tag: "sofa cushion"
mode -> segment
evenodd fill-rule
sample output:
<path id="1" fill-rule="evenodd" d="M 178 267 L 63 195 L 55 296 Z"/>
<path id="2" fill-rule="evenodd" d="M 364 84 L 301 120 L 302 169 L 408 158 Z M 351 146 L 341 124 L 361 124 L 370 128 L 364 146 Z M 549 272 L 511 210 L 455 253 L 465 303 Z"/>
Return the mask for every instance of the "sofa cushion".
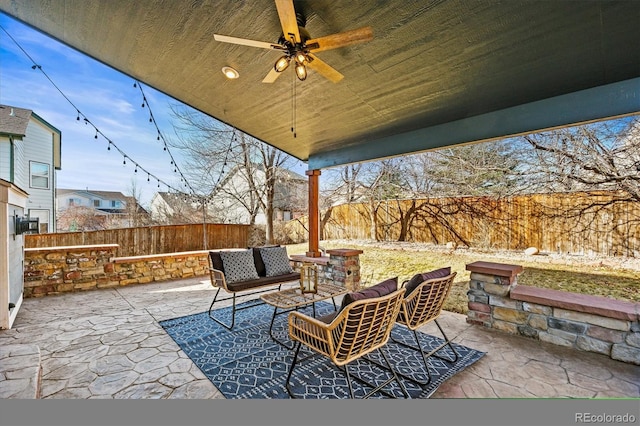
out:
<path id="1" fill-rule="evenodd" d="M 260 248 L 260 254 L 265 265 L 266 273 L 267 277 L 275 276 L 292 273 L 293 272 L 287 252 L 286 247 L 269 247 L 267 248 Z"/>
<path id="2" fill-rule="evenodd" d="M 260 287 L 294 281 L 298 281 L 300 278 L 300 274 L 295 272 L 294 273 L 272 277 L 259 277 L 258 279 L 233 283 L 227 283 L 227 287 L 230 292 L 240 292 L 248 290 L 255 289 Z"/>
<path id="3" fill-rule="evenodd" d="M 266 276 L 266 268 L 264 262 L 260 253 L 260 248 L 275 247 L 279 247 L 279 245 L 264 245 L 266 246 L 254 247 L 248 247 L 253 250 L 254 262 L 258 276 L 262 277 Z"/>
<path id="4" fill-rule="evenodd" d="M 259 278 L 255 267 L 252 250 L 248 249 L 247 250 L 227 251 L 221 251 L 220 254 L 224 268 L 225 279 L 227 283 L 232 283 L 257 279 Z"/>
<path id="5" fill-rule="evenodd" d="M 406 283 L 405 288 L 406 289 L 405 294 L 408 295 L 414 290 L 423 282 L 427 280 L 438 278 L 443 278 L 451 274 L 451 267 L 446 267 L 424 273 L 420 273 L 415 275 Z"/>
<path id="6" fill-rule="evenodd" d="M 347 306 L 355 301 L 384 296 L 392 293 L 397 290 L 398 277 L 394 277 L 381 282 L 373 286 L 361 290 L 357 292 L 347 293 L 343 298 L 340 310 L 344 309 Z"/>

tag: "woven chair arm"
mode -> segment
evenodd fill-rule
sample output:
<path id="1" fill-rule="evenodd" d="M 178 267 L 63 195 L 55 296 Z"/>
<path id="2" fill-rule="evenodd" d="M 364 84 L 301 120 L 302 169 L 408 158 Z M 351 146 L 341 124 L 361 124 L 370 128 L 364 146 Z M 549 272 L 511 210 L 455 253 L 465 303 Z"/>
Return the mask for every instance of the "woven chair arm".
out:
<path id="1" fill-rule="evenodd" d="M 227 291 L 226 280 L 224 274 L 222 271 L 215 269 L 210 267 L 209 270 L 211 281 L 212 286 L 215 287 L 219 287 L 223 288 Z"/>
<path id="2" fill-rule="evenodd" d="M 295 341 L 298 341 L 331 358 L 334 351 L 333 344 L 333 340 L 331 334 L 332 324 L 327 324 L 314 318 L 298 312 L 291 312 L 288 317 L 289 331 L 289 337 Z"/>

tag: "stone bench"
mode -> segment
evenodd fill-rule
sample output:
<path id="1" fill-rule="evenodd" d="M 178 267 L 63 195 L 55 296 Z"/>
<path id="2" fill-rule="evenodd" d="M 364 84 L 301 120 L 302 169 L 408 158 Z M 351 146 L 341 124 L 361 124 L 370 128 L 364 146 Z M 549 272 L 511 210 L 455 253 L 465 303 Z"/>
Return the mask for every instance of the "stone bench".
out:
<path id="1" fill-rule="evenodd" d="M 466 266 L 471 272 L 468 295 L 469 300 L 468 307 L 467 322 L 584 351 L 599 353 L 624 362 L 640 365 L 640 303 L 618 300 L 597 296 L 573 293 L 550 289 L 517 285 L 517 275 L 522 271 L 522 267 L 517 265 L 495 264 L 488 262 L 476 262 Z"/>

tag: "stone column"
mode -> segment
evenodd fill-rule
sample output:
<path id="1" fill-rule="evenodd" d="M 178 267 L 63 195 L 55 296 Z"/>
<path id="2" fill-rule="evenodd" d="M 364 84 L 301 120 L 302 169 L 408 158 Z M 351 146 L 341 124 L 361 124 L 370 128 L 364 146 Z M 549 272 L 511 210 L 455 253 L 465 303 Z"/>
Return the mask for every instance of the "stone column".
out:
<path id="1" fill-rule="evenodd" d="M 360 290 L 360 272 L 359 255 L 363 253 L 363 250 L 349 249 L 331 249 L 333 250 L 326 250 L 330 257 L 328 265 L 333 277 L 335 284 L 344 286 L 351 292 Z"/>
<path id="2" fill-rule="evenodd" d="M 482 325 L 490 328 L 493 326 L 492 305 L 511 310 L 511 306 L 506 306 L 509 293 L 512 287 L 517 284 L 517 275 L 523 271 L 523 267 L 519 265 L 515 265 L 478 261 L 466 265 L 466 270 L 471 271 L 470 278 L 468 296 L 468 307 L 467 322 L 473 324 Z"/>

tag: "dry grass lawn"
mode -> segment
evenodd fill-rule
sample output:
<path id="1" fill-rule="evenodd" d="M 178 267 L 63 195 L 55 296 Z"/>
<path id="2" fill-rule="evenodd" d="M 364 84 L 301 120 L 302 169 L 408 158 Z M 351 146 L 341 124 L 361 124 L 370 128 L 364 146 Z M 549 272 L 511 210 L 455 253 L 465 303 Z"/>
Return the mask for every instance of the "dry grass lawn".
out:
<path id="1" fill-rule="evenodd" d="M 391 277 L 398 276 L 399 283 L 408 279 L 416 273 L 449 266 L 457 273 L 455 284 L 445 306 L 446 310 L 465 314 L 467 310 L 467 296 L 469 272 L 465 270 L 466 264 L 481 260 L 522 265 L 525 271 L 517 278 L 519 284 L 608 297 L 623 300 L 640 301 L 640 270 L 606 265 L 613 264 L 612 259 L 592 259 L 545 256 L 525 256 L 521 253 L 493 252 L 481 252 L 469 250 L 446 250 L 441 247 L 406 243 L 378 243 L 358 241 L 323 241 L 320 245 L 326 249 L 337 248 L 356 248 L 365 252 L 360 256 L 361 276 L 364 285 L 371 285 Z M 308 248 L 308 244 L 288 245 L 288 254 L 303 254 Z"/>

